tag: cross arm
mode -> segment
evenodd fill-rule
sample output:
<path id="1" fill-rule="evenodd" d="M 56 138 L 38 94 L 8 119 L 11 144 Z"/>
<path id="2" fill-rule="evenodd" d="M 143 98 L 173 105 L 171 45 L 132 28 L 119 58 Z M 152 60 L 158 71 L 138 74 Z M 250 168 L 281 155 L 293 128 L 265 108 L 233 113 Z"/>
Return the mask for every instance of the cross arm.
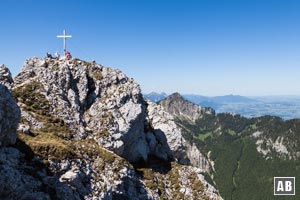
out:
<path id="1" fill-rule="evenodd" d="M 57 36 L 57 38 L 71 38 L 73 36 L 69 35 L 65 35 L 67 36 Z"/>

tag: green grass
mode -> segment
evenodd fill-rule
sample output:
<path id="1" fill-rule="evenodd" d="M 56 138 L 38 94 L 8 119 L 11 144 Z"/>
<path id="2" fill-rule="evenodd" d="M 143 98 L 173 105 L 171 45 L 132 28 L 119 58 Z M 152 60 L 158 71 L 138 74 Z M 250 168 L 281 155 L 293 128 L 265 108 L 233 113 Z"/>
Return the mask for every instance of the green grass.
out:
<path id="1" fill-rule="evenodd" d="M 227 133 L 232 136 L 236 135 L 237 133 L 234 131 L 230 129 L 226 131 L 228 132 Z"/>
<path id="2" fill-rule="evenodd" d="M 204 141 L 206 138 L 211 137 L 212 137 L 212 132 L 208 132 L 206 133 L 197 135 L 196 138 L 200 140 L 200 141 Z"/>
<path id="3" fill-rule="evenodd" d="M 250 129 L 255 130 L 257 129 L 257 125 L 255 124 L 251 124 L 249 127 Z"/>
<path id="4" fill-rule="evenodd" d="M 21 119 L 21 123 L 31 126 L 31 132 L 29 135 L 19 132 L 18 135 L 19 139 L 31 148 L 35 154 L 43 158 L 48 159 L 56 159 L 61 160 L 70 157 L 74 157 L 75 153 L 73 149 L 70 145 L 68 140 L 72 139 L 72 134 L 68 127 L 63 120 L 56 117 L 50 114 L 50 105 L 47 99 L 41 93 L 43 89 L 41 84 L 38 82 L 31 82 L 21 87 L 13 89 L 13 95 L 16 100 L 22 105 L 23 110 L 29 113 L 30 115 L 43 124 L 43 127 L 39 129 L 34 129 L 30 123 L 24 118 Z"/>
<path id="5" fill-rule="evenodd" d="M 102 80 L 103 78 L 103 76 L 101 72 L 100 71 L 96 71 L 92 73 L 92 77 L 93 77 L 97 80 Z"/>
<path id="6" fill-rule="evenodd" d="M 44 134 L 40 134 L 36 136 L 30 136 L 22 133 L 18 133 L 18 138 L 31 148 L 34 153 L 39 156 L 45 159 L 49 159 L 60 160 L 68 158 L 74 158 L 76 154 L 74 150 L 69 143 L 51 133 Z"/>

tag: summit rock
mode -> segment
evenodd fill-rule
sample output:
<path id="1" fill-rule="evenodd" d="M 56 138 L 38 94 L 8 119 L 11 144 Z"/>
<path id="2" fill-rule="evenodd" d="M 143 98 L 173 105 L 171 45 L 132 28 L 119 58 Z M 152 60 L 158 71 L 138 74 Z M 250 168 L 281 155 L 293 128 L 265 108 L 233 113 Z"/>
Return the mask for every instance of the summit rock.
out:
<path id="1" fill-rule="evenodd" d="M 126 158 L 130 161 L 136 161 L 140 159 L 147 159 L 148 151 L 145 136 L 142 132 L 145 116 L 145 108 L 138 84 L 118 70 L 104 67 L 98 64 L 85 62 L 78 60 L 62 60 L 31 58 L 26 61 L 21 72 L 16 76 L 14 90 L 16 93 L 31 92 L 32 102 L 28 102 L 28 99 L 19 102 L 22 109 L 22 113 L 28 121 L 36 120 L 40 127 L 47 126 L 43 121 L 39 121 L 36 116 L 29 114 L 30 106 L 34 106 L 61 120 L 70 130 L 70 137 L 79 139 L 92 138 L 100 145 Z M 35 105 L 35 100 L 43 101 L 42 105 Z M 24 92 L 24 88 L 30 90 Z M 27 107 L 21 106 L 25 103 Z"/>
<path id="2" fill-rule="evenodd" d="M 196 164 L 189 152 L 190 146 L 183 137 L 181 129 L 175 124 L 173 116 L 165 111 L 161 106 L 144 100 L 139 85 L 119 70 L 103 66 L 94 62 L 88 62 L 77 59 L 43 59 L 35 57 L 26 60 L 20 73 L 15 77 L 11 91 L 21 111 L 21 118 L 17 132 L 18 138 L 16 142 L 12 141 L 13 146 L 0 148 L 0 168 L 2 162 L 6 170 L 0 176 L 0 192 L 7 199 L 119 199 L 176 199 L 180 198 L 193 199 L 199 198 L 222 199 L 218 194 L 217 190 L 205 180 L 203 175 L 209 165 Z M 19 179 L 28 180 L 29 184 L 20 183 Z M 194 149 L 194 154 L 200 155 L 199 149 Z M 13 103 L 13 98 L 8 101 Z M 5 107 L 0 108 L 5 111 Z"/>

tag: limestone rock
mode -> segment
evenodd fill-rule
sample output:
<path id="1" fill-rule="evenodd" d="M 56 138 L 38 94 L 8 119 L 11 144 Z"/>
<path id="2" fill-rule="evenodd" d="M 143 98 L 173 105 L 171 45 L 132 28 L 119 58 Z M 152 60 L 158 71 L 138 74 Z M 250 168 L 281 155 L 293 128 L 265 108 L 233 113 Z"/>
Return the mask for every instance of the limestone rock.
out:
<path id="1" fill-rule="evenodd" d="M 0 84 L 0 146 L 5 146 L 10 144 L 14 144 L 16 140 L 16 130 L 19 122 L 20 116 L 20 110 L 12 96 L 10 92 L 4 85 Z"/>
<path id="2" fill-rule="evenodd" d="M 2 147 L 0 150 L 0 193 L 0 198 L 6 200 L 30 199 L 41 200 L 51 200 L 50 196 L 38 189 L 44 184 L 39 180 L 30 175 L 30 173 L 37 173 L 37 171 L 33 171 L 33 169 L 25 164 L 26 162 L 23 160 L 22 155 L 17 149 L 13 148 L 8 148 Z"/>
<path id="3" fill-rule="evenodd" d="M 152 144 L 154 140 L 159 141 L 158 145 L 151 145 L 155 147 L 154 152 L 155 155 L 164 159 L 166 159 L 169 157 L 174 158 L 183 164 L 188 164 L 186 150 L 185 141 L 182 135 L 181 131 L 175 123 L 172 116 L 168 113 L 164 111 L 162 107 L 152 102 L 148 101 L 147 111 L 149 119 L 149 123 L 153 130 L 149 137 Z M 154 136 L 155 140 L 150 138 Z"/>
<path id="4" fill-rule="evenodd" d="M 126 158 L 131 161 L 146 160 L 149 150 L 147 146 L 145 134 L 143 132 L 143 126 L 146 113 L 145 108 L 139 86 L 120 71 L 115 69 L 107 68 L 95 63 L 89 63 L 77 59 L 67 60 L 39 59 L 34 57 L 29 59 L 25 62 L 21 72 L 15 77 L 15 90 L 24 87 L 34 85 L 36 93 L 44 98 L 49 104 L 49 114 L 63 120 L 72 131 L 74 137 L 82 139 L 87 137 L 91 137 L 97 141 L 100 145 Z M 35 120 L 34 116 L 29 116 L 27 111 L 23 105 L 22 114 L 33 127 L 30 128 L 38 128 L 42 126 L 42 123 Z"/>
<path id="5" fill-rule="evenodd" d="M 35 57 L 29 59 L 25 62 L 21 72 L 16 77 L 14 91 L 24 87 L 30 90 L 25 92 L 35 92 L 38 100 L 44 98 L 49 106 L 48 113 L 62 120 L 72 131 L 72 136 L 78 139 L 93 138 L 101 146 L 125 158 L 131 162 L 136 162 L 142 159 L 146 161 L 149 155 L 153 155 L 166 160 L 171 159 L 175 159 L 182 164 L 186 164 L 190 163 L 188 156 L 187 149 L 188 144 L 183 138 L 181 129 L 175 124 L 173 116 L 163 110 L 163 108 L 152 102 L 147 102 L 143 99 L 139 85 L 129 78 L 119 70 L 105 67 L 95 63 L 90 63 L 76 59 L 69 60 L 40 59 Z M 28 109 L 22 104 L 27 102 L 18 102 L 22 109 L 22 116 L 30 125 L 32 129 L 39 129 L 43 127 L 43 122 L 39 122 L 35 117 L 29 114 Z M 197 116 L 204 112 L 210 112 L 197 106 L 197 112 L 193 119 Z M 190 108 L 186 109 L 190 112 L 197 105 L 190 105 L 186 103 Z"/>
<path id="6" fill-rule="evenodd" d="M 166 159 L 168 156 L 176 159 L 179 163 L 184 164 L 190 164 L 199 168 L 204 171 L 209 172 L 210 170 L 210 164 L 206 158 L 199 150 L 195 145 L 190 143 L 184 139 L 183 135 L 183 131 L 175 122 L 174 116 L 164 110 L 163 106 L 148 101 L 147 114 L 148 112 L 150 126 L 154 129 L 152 133 L 148 134 L 148 138 L 150 145 L 150 147 L 156 156 Z M 156 141 L 160 141 L 160 145 L 156 144 L 152 144 Z"/>
<path id="7" fill-rule="evenodd" d="M 172 116 L 169 116 L 168 124 L 172 123 L 177 131 L 177 135 L 181 135 L 182 139 L 181 146 L 184 146 L 184 153 L 178 157 L 182 158 L 186 157 L 188 163 L 199 168 L 204 171 L 209 172 L 211 169 L 210 163 L 204 154 L 201 153 L 195 144 L 191 144 L 186 140 L 182 137 L 183 133 L 183 127 L 180 123 L 176 123 L 175 118 L 186 121 L 189 123 L 194 124 L 197 119 L 201 119 L 204 115 L 214 115 L 215 111 L 212 109 L 199 106 L 186 100 L 178 93 L 175 93 L 160 101 L 159 104 L 160 108 Z M 156 117 L 160 114 L 155 114 Z M 172 130 L 171 133 L 176 131 Z M 164 114 L 165 116 L 168 114 Z M 167 132 L 169 131 L 164 131 Z M 173 143 L 175 142 L 170 142 Z"/>
<path id="8" fill-rule="evenodd" d="M 0 84 L 2 84 L 9 88 L 11 88 L 12 83 L 13 85 L 13 80 L 10 70 L 4 65 L 0 65 Z"/>
<path id="9" fill-rule="evenodd" d="M 195 144 L 187 144 L 187 155 L 191 164 L 206 172 L 207 172 L 211 171 L 211 165 L 209 161 L 199 150 L 196 146 Z"/>
<path id="10" fill-rule="evenodd" d="M 21 72 L 16 76 L 12 90 L 22 111 L 22 122 L 19 127 L 19 134 L 20 140 L 24 140 L 24 144 L 20 142 L 16 146 L 27 155 L 26 149 L 35 153 L 33 160 L 27 161 L 26 165 L 20 166 L 24 159 L 23 154 L 19 156 L 11 171 L 20 171 L 19 177 L 32 178 L 33 186 L 21 186 L 22 190 L 34 191 L 28 193 L 28 198 L 35 199 L 38 192 L 44 193 L 40 198 L 85 200 L 106 199 L 175 199 L 179 197 L 186 199 L 195 198 L 199 195 L 213 199 L 218 199 L 217 191 L 203 180 L 199 173 L 205 171 L 204 161 L 195 148 L 191 148 L 182 135 L 182 130 L 176 124 L 173 116 L 165 111 L 162 106 L 143 100 L 139 85 L 119 70 L 105 67 L 94 62 L 90 63 L 78 59 L 64 60 L 34 58 L 29 59 L 25 62 Z M 37 165 L 34 160 L 38 160 L 47 163 L 36 178 L 25 173 L 27 165 L 33 166 Z M 204 169 L 190 168 L 173 162 L 187 165 L 192 164 L 200 166 Z M 181 183 L 180 187 L 175 187 L 170 183 L 176 179 Z M 41 185 L 47 186 L 45 192 L 39 189 Z M 193 186 L 193 182 L 197 183 L 198 188 Z M 182 180 L 177 174 L 182 174 Z M 188 180 L 193 177 L 193 181 Z M 137 166 L 142 165 L 141 169 Z M 164 176 L 167 172 L 168 176 Z"/>

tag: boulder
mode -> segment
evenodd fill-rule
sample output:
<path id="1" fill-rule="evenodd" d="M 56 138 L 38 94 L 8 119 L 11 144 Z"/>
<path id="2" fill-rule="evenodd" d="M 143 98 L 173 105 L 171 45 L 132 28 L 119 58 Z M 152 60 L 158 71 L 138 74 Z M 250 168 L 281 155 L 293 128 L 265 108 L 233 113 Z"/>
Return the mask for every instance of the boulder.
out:
<path id="1" fill-rule="evenodd" d="M 14 144 L 16 140 L 16 132 L 17 128 L 20 118 L 20 110 L 7 87 L 1 84 L 0 85 L 0 146 L 4 146 L 12 144 Z"/>

